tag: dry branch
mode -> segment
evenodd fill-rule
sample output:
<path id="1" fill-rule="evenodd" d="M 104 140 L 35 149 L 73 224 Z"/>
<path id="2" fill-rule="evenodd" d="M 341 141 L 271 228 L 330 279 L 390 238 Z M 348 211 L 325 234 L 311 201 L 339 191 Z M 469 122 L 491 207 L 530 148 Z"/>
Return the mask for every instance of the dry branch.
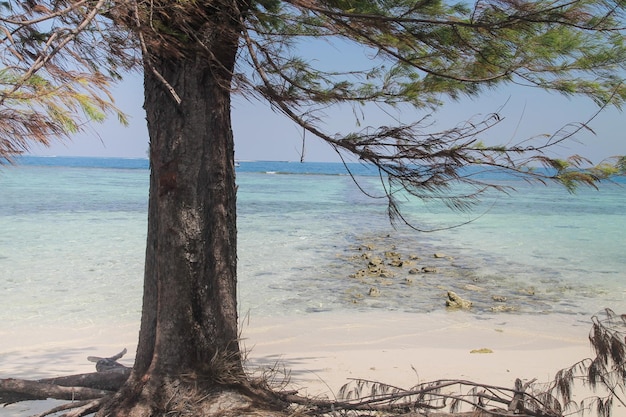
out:
<path id="1" fill-rule="evenodd" d="M 282 399 L 286 402 L 305 406 L 315 415 L 325 415 L 340 411 L 366 412 L 390 414 L 405 417 L 415 417 L 424 415 L 446 417 L 462 417 L 466 416 L 481 417 L 504 417 L 508 416 L 525 417 L 562 417 L 559 413 L 553 411 L 546 407 L 541 407 L 539 412 L 526 408 L 523 401 L 524 395 L 529 395 L 527 399 L 538 401 L 533 396 L 525 392 L 533 382 L 523 385 L 518 378 L 514 389 L 506 388 L 462 380 L 440 380 L 421 384 L 408 390 L 390 386 L 380 382 L 357 379 L 353 381 L 354 386 L 345 385 L 340 392 L 338 400 L 313 399 L 290 393 L 283 394 Z M 471 408 L 472 412 L 458 411 L 458 407 L 450 406 L 454 402 L 463 403 Z M 457 386 L 454 392 L 445 392 L 444 389 Z M 496 404 L 503 405 L 508 408 L 499 408 Z M 451 409 L 443 413 L 444 409 Z"/>
<path id="2" fill-rule="evenodd" d="M 70 387 L 52 384 L 44 382 L 10 378 L 0 380 L 0 403 L 9 403 L 28 400 L 38 400 L 52 398 L 63 400 L 87 400 L 100 398 L 113 393 L 112 391 L 76 386 Z"/>
<path id="3" fill-rule="evenodd" d="M 127 368 L 127 370 L 123 372 L 100 372 L 72 375 L 38 380 L 38 382 L 69 387 L 76 386 L 108 391 L 117 391 L 124 383 L 127 380 L 130 373 L 130 368 Z"/>
<path id="4" fill-rule="evenodd" d="M 99 399 L 117 391 L 128 379 L 131 369 L 117 362 L 126 352 L 126 349 L 110 358 L 88 357 L 89 361 L 96 362 L 97 373 L 78 374 L 60 377 L 40 379 L 35 381 L 19 379 L 0 379 L 0 404 L 7 404 L 21 401 L 36 400 L 51 398 L 62 400 L 69 400 L 74 401 Z"/>
<path id="5" fill-rule="evenodd" d="M 36 417 L 43 417 L 64 411 L 73 410 L 63 415 L 63 417 L 78 417 L 86 415 L 94 412 L 98 410 L 101 405 L 108 397 L 103 397 L 98 399 L 92 400 L 88 400 L 77 402 L 72 402 L 68 403 L 55 407 L 35 416 Z"/>

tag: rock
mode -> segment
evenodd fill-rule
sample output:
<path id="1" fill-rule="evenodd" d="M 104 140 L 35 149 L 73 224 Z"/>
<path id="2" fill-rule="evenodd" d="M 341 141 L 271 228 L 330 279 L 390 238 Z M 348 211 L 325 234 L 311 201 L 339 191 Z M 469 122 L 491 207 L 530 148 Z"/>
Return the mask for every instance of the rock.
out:
<path id="1" fill-rule="evenodd" d="M 439 253 L 434 253 L 433 257 L 436 258 L 445 258 L 446 256 L 445 254 Z"/>
<path id="2" fill-rule="evenodd" d="M 417 255 L 416 255 L 412 254 L 414 255 L 409 255 L 409 259 L 412 260 L 418 260 L 421 258 Z"/>
<path id="3" fill-rule="evenodd" d="M 409 277 L 406 277 L 404 281 L 406 283 L 404 284 L 410 285 L 414 283 L 414 282 L 413 278 Z"/>
<path id="4" fill-rule="evenodd" d="M 372 266 L 374 266 L 381 265 L 383 262 L 382 258 L 378 257 L 372 257 L 369 261 L 369 265 Z"/>
<path id="5" fill-rule="evenodd" d="M 468 284 L 463 287 L 464 290 L 478 292 L 484 291 L 484 289 L 478 286 L 472 284 Z"/>
<path id="6" fill-rule="evenodd" d="M 408 272 L 413 275 L 418 274 L 420 271 L 416 268 L 411 268 Z"/>
<path id="7" fill-rule="evenodd" d="M 494 306 L 490 308 L 490 311 L 495 312 L 510 312 L 518 310 L 515 307 L 506 305 L 497 305 L 499 306 Z"/>
<path id="8" fill-rule="evenodd" d="M 467 309 L 471 308 L 473 303 L 470 301 L 462 298 L 452 291 L 448 291 L 447 294 L 446 307 L 450 308 Z"/>
<path id="9" fill-rule="evenodd" d="M 384 253 L 385 258 L 390 259 L 398 260 L 401 259 L 401 254 L 397 252 L 392 251 L 388 251 Z"/>
<path id="10" fill-rule="evenodd" d="M 507 301 L 507 297 L 506 296 L 498 295 L 493 295 L 492 298 L 493 301 L 498 302 L 505 302 Z"/>
<path id="11" fill-rule="evenodd" d="M 367 271 L 363 269 L 357 271 L 353 274 L 350 274 L 349 277 L 352 278 L 363 278 L 367 275 Z"/>
<path id="12" fill-rule="evenodd" d="M 436 273 L 437 271 L 438 270 L 434 267 L 427 266 L 423 267 L 421 271 L 424 273 Z"/>
<path id="13" fill-rule="evenodd" d="M 519 292 L 525 295 L 535 296 L 535 289 L 531 287 L 530 288 L 520 289 Z"/>
<path id="14" fill-rule="evenodd" d="M 380 291 L 375 287 L 371 287 L 369 290 L 368 295 L 372 297 L 378 297 L 380 295 Z"/>
<path id="15" fill-rule="evenodd" d="M 390 266 L 397 267 L 399 268 L 403 266 L 403 261 L 398 259 L 395 259 L 390 262 L 389 263 Z"/>
<path id="16" fill-rule="evenodd" d="M 381 271 L 381 270 L 380 266 L 376 265 L 368 265 L 366 272 L 370 275 L 378 275 Z"/>

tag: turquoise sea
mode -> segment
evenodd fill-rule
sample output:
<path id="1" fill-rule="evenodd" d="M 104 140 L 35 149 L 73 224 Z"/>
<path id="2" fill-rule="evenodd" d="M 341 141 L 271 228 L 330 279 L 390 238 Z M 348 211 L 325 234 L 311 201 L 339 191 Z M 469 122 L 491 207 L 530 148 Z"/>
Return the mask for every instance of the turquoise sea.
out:
<path id="1" fill-rule="evenodd" d="M 432 202 L 408 201 L 402 204 L 407 216 L 418 228 L 443 230 L 427 233 L 389 224 L 384 199 L 365 196 L 354 182 L 380 196 L 378 178 L 361 165 L 353 164 L 354 180 L 341 164 L 241 161 L 238 168 L 239 292 L 240 313 L 259 317 L 382 310 L 424 313 L 445 310 L 445 294 L 451 290 L 475 303 L 469 315 L 554 314 L 587 317 L 605 308 L 626 313 L 626 181 L 603 184 L 599 191 L 582 187 L 575 196 L 556 185 L 543 186 L 509 178 L 491 179 L 516 189 L 509 194 L 490 194 L 473 213 L 457 213 Z M 57 158 L 22 157 L 15 166 L 0 167 L 0 289 L 2 296 L 0 323 L 13 329 L 32 324 L 76 326 L 112 323 L 137 323 L 140 315 L 145 243 L 149 171 L 147 159 Z M 394 256 L 400 256 L 403 266 L 384 265 L 383 276 L 355 276 L 372 258 L 381 257 L 385 265 Z"/>

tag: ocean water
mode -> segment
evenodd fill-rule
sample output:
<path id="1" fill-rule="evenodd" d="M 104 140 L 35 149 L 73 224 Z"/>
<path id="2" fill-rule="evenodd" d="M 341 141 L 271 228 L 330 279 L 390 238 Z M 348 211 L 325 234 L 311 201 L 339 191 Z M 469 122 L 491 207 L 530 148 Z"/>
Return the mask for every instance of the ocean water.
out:
<path id="1" fill-rule="evenodd" d="M 238 171 L 238 274 L 240 314 L 261 317 L 315 314 L 321 312 L 396 311 L 422 313 L 443 311 L 448 290 L 474 302 L 470 315 L 555 314 L 587 318 L 605 308 L 626 313 L 626 183 L 604 184 L 599 191 L 584 188 L 573 196 L 557 185 L 543 186 L 507 178 L 493 179 L 516 189 L 509 194 L 490 194 L 471 214 L 454 212 L 438 204 L 408 201 L 401 203 L 408 219 L 421 229 L 444 229 L 428 233 L 389 223 L 384 199 L 367 197 L 354 182 L 380 196 L 379 180 L 364 167 L 353 164 L 354 178 L 347 174 L 342 164 L 241 161 Z M 0 325 L 10 332 L 31 324 L 80 327 L 116 323 L 137 323 L 140 317 L 149 175 L 146 159 L 50 158 L 24 157 L 18 165 L 0 168 L 0 290 L 2 294 Z M 383 275 L 360 274 L 375 257 L 383 260 Z M 403 266 L 388 265 L 399 256 Z"/>

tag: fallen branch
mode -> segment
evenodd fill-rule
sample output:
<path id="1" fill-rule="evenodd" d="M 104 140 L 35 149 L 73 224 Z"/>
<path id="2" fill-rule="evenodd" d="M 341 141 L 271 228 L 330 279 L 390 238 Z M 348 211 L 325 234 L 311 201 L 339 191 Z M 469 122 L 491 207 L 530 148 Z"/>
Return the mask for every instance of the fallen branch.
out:
<path id="1" fill-rule="evenodd" d="M 10 403 L 29 400 L 41 400 L 49 398 L 72 401 L 79 400 L 90 400 L 100 398 L 115 393 L 112 391 L 76 386 L 69 387 L 43 382 L 9 378 L 11 379 L 0 379 L 0 403 Z"/>
<path id="2" fill-rule="evenodd" d="M 96 399 L 85 404 L 75 409 L 71 412 L 64 415 L 64 417 L 81 417 L 95 412 L 99 410 L 102 405 L 109 397 L 105 397 Z"/>
<path id="3" fill-rule="evenodd" d="M 98 372 L 72 375 L 60 377 L 40 379 L 35 381 L 19 379 L 0 379 L 0 404 L 9 404 L 22 401 L 39 400 L 50 398 L 73 401 L 92 400 L 101 398 L 117 391 L 128 379 L 131 369 L 117 362 L 126 352 L 125 348 L 123 351 L 109 358 L 87 357 L 90 361 L 95 362 Z"/>
<path id="4" fill-rule="evenodd" d="M 281 399 L 288 403 L 301 405 L 312 411 L 314 415 L 322 415 L 342 411 L 361 411 L 400 414 L 404 417 L 428 415 L 428 416 L 455 417 L 473 416 L 490 417 L 560 417 L 560 413 L 551 411 L 534 396 L 525 392 L 533 383 L 523 384 L 518 378 L 515 388 L 506 388 L 463 380 L 440 380 L 422 384 L 407 390 L 371 380 L 355 379 L 351 388 L 347 383 L 340 391 L 341 400 L 314 399 L 300 396 L 293 392 L 281 393 Z M 458 407 L 449 405 L 455 402 L 460 406 L 463 402 L 474 411 L 468 412 L 436 412 L 448 408 L 456 411 Z M 523 401 L 517 404 L 516 400 L 523 399 L 525 394 L 531 403 L 539 405 L 539 412 L 526 408 Z M 501 404 L 509 407 L 503 408 L 487 406 L 488 402 Z M 453 393 L 447 393 L 442 390 L 455 386 L 460 387 Z M 511 403 L 516 403 L 516 410 L 510 407 Z M 468 392 L 464 396 L 461 392 Z"/>
<path id="5" fill-rule="evenodd" d="M 63 386 L 66 387 L 83 387 L 108 391 L 117 391 L 127 380 L 131 370 L 130 368 L 125 368 L 124 372 L 118 371 L 112 371 L 89 373 L 42 379 L 38 380 L 37 382 Z"/>

